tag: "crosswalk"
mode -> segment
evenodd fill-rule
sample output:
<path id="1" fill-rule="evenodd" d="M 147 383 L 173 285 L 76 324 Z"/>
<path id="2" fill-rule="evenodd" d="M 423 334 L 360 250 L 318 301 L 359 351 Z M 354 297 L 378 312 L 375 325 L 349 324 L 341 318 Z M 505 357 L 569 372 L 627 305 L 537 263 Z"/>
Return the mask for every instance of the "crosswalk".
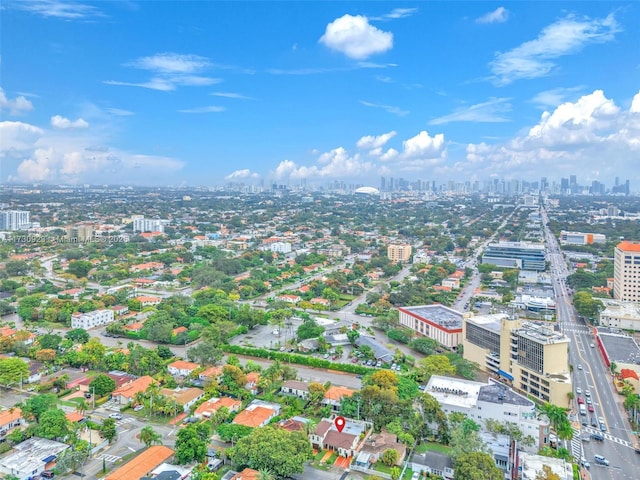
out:
<path id="1" fill-rule="evenodd" d="M 122 458 L 122 457 L 114 455 L 106 454 L 100 454 L 96 457 L 100 460 L 104 460 L 110 462 L 115 463 L 123 459 Z"/>
<path id="2" fill-rule="evenodd" d="M 571 451 L 572 455 L 578 463 L 583 456 L 583 447 L 581 439 L 581 433 L 579 428 L 573 427 L 573 437 L 571 441 Z"/>
<path id="3" fill-rule="evenodd" d="M 133 422 L 135 421 L 135 419 L 131 417 L 127 417 L 120 420 L 117 420 L 115 423 L 116 427 L 122 426 Z"/>
<path id="4" fill-rule="evenodd" d="M 634 448 L 634 445 L 630 442 L 626 440 L 614 436 L 608 433 L 604 433 L 598 430 L 591 428 L 585 428 L 585 429 L 589 434 L 594 433 L 601 433 L 604 437 L 606 439 L 614 442 L 620 445 L 622 445 L 630 448 Z"/>

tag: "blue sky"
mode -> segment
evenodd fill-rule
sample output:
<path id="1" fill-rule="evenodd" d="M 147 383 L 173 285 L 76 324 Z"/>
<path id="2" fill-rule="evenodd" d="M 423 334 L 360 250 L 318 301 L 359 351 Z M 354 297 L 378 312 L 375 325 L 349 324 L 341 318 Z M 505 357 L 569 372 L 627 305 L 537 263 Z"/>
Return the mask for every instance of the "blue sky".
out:
<path id="1" fill-rule="evenodd" d="M 250 183 L 324 184 L 335 179 L 378 186 L 380 176 L 438 181 L 558 178 L 575 173 L 583 185 L 597 179 L 610 185 L 616 175 L 640 185 L 640 5 L 634 2 L 205 2 L 72 2 L 55 0 L 17 1 L 2 0 L 0 175 L 2 182 L 176 185 L 221 185 L 230 181 Z"/>

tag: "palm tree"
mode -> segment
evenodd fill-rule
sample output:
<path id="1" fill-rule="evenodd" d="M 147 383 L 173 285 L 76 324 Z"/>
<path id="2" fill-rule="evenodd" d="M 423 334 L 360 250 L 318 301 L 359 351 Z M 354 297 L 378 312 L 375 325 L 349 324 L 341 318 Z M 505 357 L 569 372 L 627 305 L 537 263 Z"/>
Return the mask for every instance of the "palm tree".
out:
<path id="1" fill-rule="evenodd" d="M 257 478 L 257 480 L 276 480 L 276 478 L 269 470 L 265 469 L 260 469 Z"/>
<path id="2" fill-rule="evenodd" d="M 83 414 L 85 413 L 88 408 L 88 404 L 86 400 L 83 398 L 79 398 L 77 402 L 76 408 L 75 408 L 78 413 Z"/>
<path id="3" fill-rule="evenodd" d="M 158 433 L 150 426 L 142 427 L 139 437 L 141 442 L 145 444 L 148 447 L 154 444 L 162 444 L 162 436 Z"/>

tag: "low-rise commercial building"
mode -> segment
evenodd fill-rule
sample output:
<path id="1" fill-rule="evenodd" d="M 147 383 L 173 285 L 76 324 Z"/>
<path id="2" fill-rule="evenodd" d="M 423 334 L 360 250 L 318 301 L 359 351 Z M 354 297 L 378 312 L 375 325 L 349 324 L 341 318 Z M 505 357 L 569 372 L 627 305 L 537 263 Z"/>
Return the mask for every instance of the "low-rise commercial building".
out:
<path id="1" fill-rule="evenodd" d="M 572 389 L 568 355 L 569 339 L 561 333 L 557 332 L 549 325 L 514 319 L 505 314 L 481 315 L 465 318 L 463 325 L 462 342 L 464 349 L 464 358 L 477 363 L 482 369 L 502 378 L 517 390 L 547 402 L 562 406 L 567 406 L 568 394 Z"/>
<path id="2" fill-rule="evenodd" d="M 425 391 L 434 397 L 442 407 L 443 411 L 448 414 L 455 412 L 462 413 L 477 423 L 485 430 L 487 421 L 495 421 L 503 424 L 507 422 L 515 424 L 522 432 L 525 437 L 532 437 L 533 443 L 529 446 L 522 442 L 520 447 L 533 452 L 537 452 L 539 448 L 549 445 L 549 422 L 538 418 L 536 412 L 536 406 L 534 402 L 523 395 L 517 393 L 503 384 L 496 381 L 491 381 L 484 383 L 461 379 L 434 375 L 430 378 Z"/>
<path id="3" fill-rule="evenodd" d="M 525 242 L 498 242 L 489 244 L 485 250 L 482 259 L 482 264 L 491 264 L 508 268 L 517 268 L 526 270 L 543 271 L 546 269 L 546 263 L 545 248 L 544 244 L 540 244 Z"/>
<path id="4" fill-rule="evenodd" d="M 462 326 L 464 314 L 442 305 L 425 305 L 423 306 L 399 307 L 399 321 L 400 325 L 407 327 L 421 336 L 425 336 L 433 339 L 445 347 L 454 350 L 462 343 Z"/>
<path id="5" fill-rule="evenodd" d="M 640 303 L 601 299 L 605 306 L 604 310 L 600 312 L 599 319 L 600 325 L 610 327 L 626 330 L 640 331 Z"/>
<path id="6" fill-rule="evenodd" d="M 603 234 L 585 233 L 579 232 L 561 231 L 559 239 L 561 244 L 566 245 L 589 245 L 595 243 L 606 243 L 606 236 Z"/>

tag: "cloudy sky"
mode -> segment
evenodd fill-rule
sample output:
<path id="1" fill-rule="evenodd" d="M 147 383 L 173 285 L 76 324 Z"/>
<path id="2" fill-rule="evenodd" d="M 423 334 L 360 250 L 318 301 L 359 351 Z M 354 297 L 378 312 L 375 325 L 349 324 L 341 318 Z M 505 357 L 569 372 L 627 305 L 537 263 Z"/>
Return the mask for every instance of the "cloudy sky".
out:
<path id="1" fill-rule="evenodd" d="M 633 189 L 640 189 L 640 9 L 638 2 L 319 2 L 70 2 L 65 0 L 1 1 L 2 46 L 0 88 L 0 180 L 24 183 L 73 183 L 177 185 L 220 185 L 231 181 L 324 184 L 335 179 L 378 186 L 380 175 L 428 180 L 538 179 L 543 175 L 554 181 L 575 173 L 582 185 L 597 179 L 611 185 L 615 176 L 631 179 Z"/>

